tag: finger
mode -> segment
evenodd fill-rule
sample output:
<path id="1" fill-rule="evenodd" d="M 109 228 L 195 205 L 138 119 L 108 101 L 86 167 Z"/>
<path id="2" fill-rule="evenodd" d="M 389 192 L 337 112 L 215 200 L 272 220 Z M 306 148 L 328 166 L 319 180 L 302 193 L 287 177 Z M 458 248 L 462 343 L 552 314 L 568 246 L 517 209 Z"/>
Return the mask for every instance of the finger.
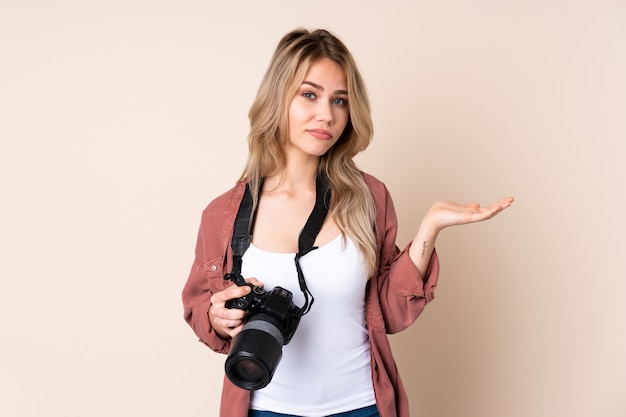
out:
<path id="1" fill-rule="evenodd" d="M 475 202 L 471 202 L 471 203 L 464 204 L 464 207 L 467 208 L 480 208 L 480 204 Z"/>
<path id="2" fill-rule="evenodd" d="M 512 197 L 509 197 L 502 199 L 496 203 L 491 206 L 490 209 L 492 208 L 496 208 L 496 210 L 494 214 L 496 214 L 509 207 L 513 202 L 514 201 Z"/>
<path id="3" fill-rule="evenodd" d="M 224 321 L 230 321 L 243 322 L 246 316 L 246 311 L 238 309 L 232 309 L 226 308 L 224 304 L 212 304 L 209 309 L 209 317 L 212 322 L 216 324 L 221 323 Z M 228 325 L 232 327 L 232 323 Z"/>
<path id="4" fill-rule="evenodd" d="M 506 208 L 511 205 L 512 201 L 512 199 L 506 198 L 508 199 L 503 199 L 489 207 L 484 210 L 483 215 L 485 220 L 490 219 L 498 214 Z"/>
<path id="5" fill-rule="evenodd" d="M 236 320 L 243 321 L 247 314 L 246 310 L 235 308 L 228 308 L 223 305 L 216 305 L 213 314 L 223 320 Z"/>
<path id="6" fill-rule="evenodd" d="M 232 339 L 233 338 L 239 333 L 240 333 L 243 328 L 243 324 L 241 323 L 238 325 L 221 327 L 222 331 Z"/>
<path id="7" fill-rule="evenodd" d="M 514 202 L 514 198 L 512 197 L 506 197 L 499 201 L 500 205 L 503 209 L 508 207 Z"/>
<path id="8" fill-rule="evenodd" d="M 249 286 L 244 286 L 240 287 L 235 285 L 232 285 L 226 289 L 216 293 L 211 297 L 211 303 L 216 304 L 224 303 L 228 300 L 241 297 L 249 293 L 251 289 Z"/>
<path id="9" fill-rule="evenodd" d="M 240 326 L 242 326 L 243 322 L 242 320 L 231 320 L 216 318 L 215 322 L 224 329 L 234 329 Z"/>
<path id="10" fill-rule="evenodd" d="M 252 277 L 250 278 L 246 278 L 246 282 L 255 286 L 263 286 L 265 285 L 256 278 Z"/>
<path id="11" fill-rule="evenodd" d="M 239 334 L 243 329 L 243 325 L 241 325 L 236 327 L 231 330 L 230 330 L 229 334 L 231 338 L 233 338 Z"/>

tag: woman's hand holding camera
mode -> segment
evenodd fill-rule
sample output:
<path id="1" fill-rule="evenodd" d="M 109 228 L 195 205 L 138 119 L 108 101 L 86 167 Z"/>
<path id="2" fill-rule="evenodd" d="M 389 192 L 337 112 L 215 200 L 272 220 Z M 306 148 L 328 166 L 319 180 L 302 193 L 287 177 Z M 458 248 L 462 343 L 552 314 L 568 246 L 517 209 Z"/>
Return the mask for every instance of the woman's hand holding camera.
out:
<path id="1" fill-rule="evenodd" d="M 226 308 L 225 303 L 229 300 L 239 298 L 251 292 L 250 286 L 241 286 L 233 285 L 228 288 L 214 294 L 211 298 L 211 305 L 208 312 L 209 321 L 214 330 L 221 338 L 226 339 L 235 337 L 242 329 L 247 315 L 247 311 L 236 308 Z M 255 286 L 263 286 L 263 284 L 255 278 L 247 278 L 246 282 Z"/>

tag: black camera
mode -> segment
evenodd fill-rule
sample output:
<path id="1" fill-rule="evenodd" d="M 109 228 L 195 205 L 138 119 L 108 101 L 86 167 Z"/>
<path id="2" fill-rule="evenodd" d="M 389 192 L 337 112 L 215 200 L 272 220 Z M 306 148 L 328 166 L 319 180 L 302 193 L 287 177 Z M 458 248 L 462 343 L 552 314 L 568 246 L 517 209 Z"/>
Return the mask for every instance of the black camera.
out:
<path id="1" fill-rule="evenodd" d="M 250 293 L 240 298 L 229 300 L 224 305 L 228 308 L 235 308 L 248 311 L 248 319 L 242 330 L 233 340 L 225 364 L 225 371 L 230 380 L 238 387 L 249 390 L 256 390 L 264 387 L 269 383 L 282 356 L 282 346 L 288 344 L 294 334 L 302 315 L 301 309 L 292 303 L 293 295 L 290 291 L 278 286 L 267 292 L 261 287 L 246 283 L 241 275 L 231 273 L 224 276 L 239 286 L 246 285 L 252 287 Z"/>

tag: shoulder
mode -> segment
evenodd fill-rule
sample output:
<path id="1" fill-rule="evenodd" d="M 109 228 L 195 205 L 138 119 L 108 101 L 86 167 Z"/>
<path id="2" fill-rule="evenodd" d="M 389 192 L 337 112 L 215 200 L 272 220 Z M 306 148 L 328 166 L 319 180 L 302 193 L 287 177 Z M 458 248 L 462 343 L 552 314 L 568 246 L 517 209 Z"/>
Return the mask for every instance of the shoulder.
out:
<path id="1" fill-rule="evenodd" d="M 206 207 L 203 212 L 203 218 L 218 216 L 222 216 L 227 213 L 238 210 L 238 208 L 244 193 L 246 184 L 244 182 L 240 182 L 230 189 L 212 200 Z"/>
<path id="2" fill-rule="evenodd" d="M 245 183 L 240 183 L 235 186 L 211 201 L 203 211 L 201 221 L 199 233 L 196 257 L 199 259 L 210 260 L 222 256 L 227 250 L 233 228 L 234 221 L 245 190 Z"/>
<path id="3" fill-rule="evenodd" d="M 362 176 L 364 181 L 370 190 L 375 200 L 382 199 L 386 199 L 389 194 L 388 190 L 385 184 L 380 180 L 374 176 L 368 173 L 361 171 Z"/>
<path id="4" fill-rule="evenodd" d="M 376 213 L 375 216 L 376 227 L 379 239 L 379 244 L 383 245 L 385 237 L 389 231 L 395 230 L 397 226 L 397 219 L 392 198 L 386 186 L 383 182 L 372 175 L 364 172 L 362 172 L 363 179 L 371 193 L 375 208 Z M 391 234 L 393 242 L 395 242 L 395 231 Z"/>

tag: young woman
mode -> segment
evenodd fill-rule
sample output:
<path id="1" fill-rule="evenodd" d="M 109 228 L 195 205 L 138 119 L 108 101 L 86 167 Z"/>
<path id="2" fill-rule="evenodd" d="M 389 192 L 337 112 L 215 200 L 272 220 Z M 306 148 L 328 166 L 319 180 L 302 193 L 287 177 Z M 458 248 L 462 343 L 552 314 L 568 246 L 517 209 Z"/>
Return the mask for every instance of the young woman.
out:
<path id="1" fill-rule="evenodd" d="M 413 241 L 401 252 L 396 245 L 397 222 L 392 200 L 383 183 L 358 169 L 352 158 L 367 147 L 374 131 L 365 87 L 350 52 L 340 40 L 325 30 L 296 30 L 286 34 L 279 43 L 250 111 L 249 157 L 243 173 L 236 186 L 210 203 L 203 213 L 193 266 L 183 293 L 185 318 L 202 342 L 218 353 L 228 353 L 234 339 L 243 329 L 249 314 L 245 309 L 227 308 L 227 302 L 250 294 L 251 286 L 236 286 L 224 276 L 233 270 L 231 238 L 237 213 L 247 186 L 253 199 L 253 224 L 250 244 L 242 256 L 241 273 L 248 283 L 270 289 L 280 286 L 292 292 L 294 306 L 308 304 L 310 309 L 301 319 L 291 341 L 282 348 L 282 357 L 268 385 L 258 390 L 241 389 L 224 377 L 221 417 L 292 416 L 408 417 L 408 400 L 394 362 L 386 334 L 398 332 L 411 325 L 434 295 L 440 266 L 433 246 L 440 231 L 446 227 L 487 220 L 511 205 L 513 198 L 505 198 L 490 206 L 436 202 L 424 217 Z M 299 236 L 321 192 L 331 196 L 326 219 L 314 240 L 316 248 L 293 262 L 299 250 Z M 311 305 L 299 286 L 298 268 L 315 303 Z"/>

